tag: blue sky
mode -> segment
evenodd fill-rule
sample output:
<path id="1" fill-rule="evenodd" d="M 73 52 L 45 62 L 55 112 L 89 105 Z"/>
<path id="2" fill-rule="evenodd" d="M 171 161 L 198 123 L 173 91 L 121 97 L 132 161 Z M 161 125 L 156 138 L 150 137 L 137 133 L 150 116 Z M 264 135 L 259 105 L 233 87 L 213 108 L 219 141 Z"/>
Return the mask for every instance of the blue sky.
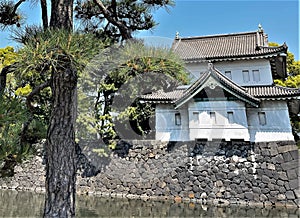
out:
<path id="1" fill-rule="evenodd" d="M 163 9 L 158 10 L 154 16 L 159 25 L 151 31 L 145 31 L 135 34 L 139 37 L 145 37 L 150 41 L 151 39 L 157 41 L 161 36 L 160 40 L 171 44 L 177 30 L 182 37 L 220 34 L 227 33 L 244 32 L 257 30 L 259 24 L 263 25 L 264 31 L 269 35 L 269 41 L 281 44 L 286 42 L 291 52 L 294 53 L 296 59 L 299 60 L 299 1 L 293 0 L 287 0 L 283 1 L 275 0 L 268 0 L 264 1 L 254 0 L 239 0 L 232 1 L 224 0 L 218 1 L 212 0 L 208 1 L 200 0 L 176 0 L 176 5 L 167 12 Z M 21 8 L 24 15 L 26 15 L 28 23 L 40 23 L 40 16 L 39 7 L 33 7 L 27 4 Z M 9 33 L 3 31 L 0 35 L 0 47 L 4 47 L 7 45 L 14 45 L 13 41 L 9 40 Z"/>

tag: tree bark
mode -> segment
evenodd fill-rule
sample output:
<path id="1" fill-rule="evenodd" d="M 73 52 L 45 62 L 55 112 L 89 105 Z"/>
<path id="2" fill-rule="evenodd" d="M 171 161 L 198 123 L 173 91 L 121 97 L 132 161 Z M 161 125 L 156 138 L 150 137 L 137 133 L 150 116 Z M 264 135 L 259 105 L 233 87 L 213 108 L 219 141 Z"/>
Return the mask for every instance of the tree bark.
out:
<path id="1" fill-rule="evenodd" d="M 71 31 L 73 28 L 73 0 L 51 0 L 51 13 L 50 26 L 51 28 L 64 29 Z"/>
<path id="2" fill-rule="evenodd" d="M 40 0 L 41 8 L 42 16 L 43 28 L 46 29 L 48 28 L 48 19 L 47 4 L 47 0 Z"/>
<path id="3" fill-rule="evenodd" d="M 47 134 L 47 139 L 45 147 L 46 157 L 46 183 L 45 185 L 46 191 L 44 211 L 44 217 L 75 217 L 75 211 L 76 178 L 75 127 L 77 103 L 76 87 L 77 89 L 77 73 L 70 59 L 65 53 L 61 54 L 60 62 L 55 69 L 53 69 L 50 81 L 50 85 L 52 93 L 52 107 L 50 121 Z M 65 29 L 71 32 L 73 28 L 73 0 L 51 0 L 51 9 L 50 28 L 57 29 Z"/>
<path id="4" fill-rule="evenodd" d="M 46 196 L 44 212 L 44 217 L 71 217 L 75 216 L 76 171 L 75 136 L 75 128 L 77 97 L 76 89 L 77 85 L 77 74 L 75 69 L 71 66 L 71 62 L 66 61 L 63 67 L 61 66 L 52 72 L 51 84 L 52 96 L 52 111 L 49 128 L 47 133 L 46 152 Z"/>

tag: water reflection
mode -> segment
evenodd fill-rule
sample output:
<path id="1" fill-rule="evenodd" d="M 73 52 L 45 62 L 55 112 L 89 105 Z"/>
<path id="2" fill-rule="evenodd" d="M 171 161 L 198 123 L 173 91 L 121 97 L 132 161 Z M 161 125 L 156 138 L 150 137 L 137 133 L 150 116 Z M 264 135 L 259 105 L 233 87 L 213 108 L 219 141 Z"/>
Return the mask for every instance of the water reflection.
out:
<path id="1" fill-rule="evenodd" d="M 145 201 L 139 200 L 115 199 L 104 198 L 92 196 L 77 196 L 77 217 L 290 217 L 300 217 L 298 209 L 288 209 L 284 208 L 276 209 L 241 207 L 215 207 L 203 206 L 191 203 L 179 204 L 167 201 Z M 42 215 L 44 199 L 44 195 L 27 192 L 19 192 L 7 190 L 0 190 L 0 217 L 39 217 Z"/>

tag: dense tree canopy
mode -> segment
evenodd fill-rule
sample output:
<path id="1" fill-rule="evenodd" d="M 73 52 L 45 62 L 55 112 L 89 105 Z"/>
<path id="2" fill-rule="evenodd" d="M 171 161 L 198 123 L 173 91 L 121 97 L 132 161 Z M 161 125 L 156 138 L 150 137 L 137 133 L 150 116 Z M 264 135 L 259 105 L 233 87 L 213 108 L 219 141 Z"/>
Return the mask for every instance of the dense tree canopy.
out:
<path id="1" fill-rule="evenodd" d="M 47 0 L 39 0 L 42 11 L 43 28 L 41 31 L 33 28 L 27 28 L 24 33 L 20 33 L 18 37 L 24 45 L 20 52 L 21 55 L 16 68 L 11 65 L 6 69 L 6 76 L 9 69 L 17 74 L 19 90 L 16 94 L 26 95 L 26 105 L 30 114 L 31 122 L 39 107 L 43 105 L 40 101 L 51 95 L 50 114 L 45 147 L 46 157 L 46 196 L 44 216 L 49 217 L 70 217 L 75 215 L 75 186 L 76 182 L 75 139 L 76 102 L 77 84 L 79 73 L 86 56 L 93 55 L 93 51 L 103 48 L 95 44 L 96 40 L 90 40 L 87 35 L 80 33 L 71 33 L 73 29 L 73 9 L 75 5 L 77 19 L 83 20 L 86 24 L 83 29 L 85 33 L 92 31 L 103 42 L 112 42 L 131 39 L 135 31 L 153 28 L 155 23 L 151 14 L 154 9 L 170 5 L 173 1 L 163 0 L 116 0 L 108 1 L 104 0 L 82 1 L 76 1 L 74 6 L 74 0 L 49 0 L 51 7 L 50 19 L 48 23 L 47 6 Z M 13 0 L 1 1 L 0 8 L 0 26 L 5 27 L 13 25 L 18 27 L 22 26 L 19 8 L 25 0 L 13 1 Z M 6 84 L 6 78 L 2 77 L 1 84 Z M 93 23 L 92 29 L 90 23 Z"/>

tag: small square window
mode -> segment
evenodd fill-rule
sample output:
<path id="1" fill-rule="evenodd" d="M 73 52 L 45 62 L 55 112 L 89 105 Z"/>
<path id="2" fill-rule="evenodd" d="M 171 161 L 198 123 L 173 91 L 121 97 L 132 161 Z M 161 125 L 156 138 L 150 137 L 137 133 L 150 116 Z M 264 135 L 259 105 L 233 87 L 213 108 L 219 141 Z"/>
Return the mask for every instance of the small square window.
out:
<path id="1" fill-rule="evenodd" d="M 267 124 L 266 120 L 266 116 L 265 112 L 258 112 L 259 124 L 262 125 L 262 126 Z"/>
<path id="2" fill-rule="evenodd" d="M 216 113 L 214 112 L 210 112 L 210 116 L 211 122 L 212 124 L 216 124 L 216 120 L 217 122 L 216 117 Z"/>
<path id="3" fill-rule="evenodd" d="M 242 72 L 243 76 L 243 80 L 246 84 L 247 83 L 250 81 L 250 77 L 249 72 L 248 70 L 244 70 Z"/>
<path id="4" fill-rule="evenodd" d="M 230 79 L 232 79 L 232 76 L 231 71 L 225 71 L 225 76 L 229 78 Z"/>
<path id="5" fill-rule="evenodd" d="M 253 75 L 253 79 L 255 82 L 259 82 L 260 80 L 260 74 L 259 70 L 254 70 L 252 71 Z"/>
<path id="6" fill-rule="evenodd" d="M 234 119 L 233 112 L 227 112 L 228 123 L 231 124 L 233 124 L 234 123 Z"/>
<path id="7" fill-rule="evenodd" d="M 181 117 L 180 113 L 176 113 L 175 116 L 175 125 L 181 125 Z"/>
<path id="8" fill-rule="evenodd" d="M 197 124 L 199 124 L 199 112 L 193 112 L 193 121 Z"/>

